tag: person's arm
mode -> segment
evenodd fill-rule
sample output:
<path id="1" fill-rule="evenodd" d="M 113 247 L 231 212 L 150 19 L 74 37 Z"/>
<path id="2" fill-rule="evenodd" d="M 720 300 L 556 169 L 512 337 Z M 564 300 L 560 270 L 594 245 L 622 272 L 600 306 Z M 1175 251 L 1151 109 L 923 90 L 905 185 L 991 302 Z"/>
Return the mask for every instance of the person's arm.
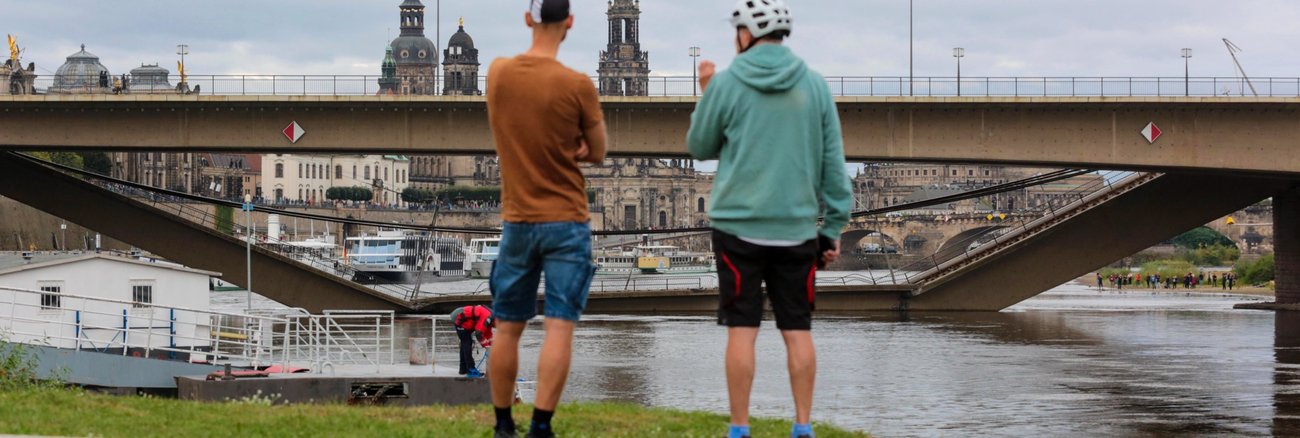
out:
<path id="1" fill-rule="evenodd" d="M 486 348 L 491 347 L 492 343 L 493 333 L 493 328 L 484 324 L 485 327 L 483 329 L 480 333 L 482 333 L 481 345 Z"/>
<path id="2" fill-rule="evenodd" d="M 825 90 L 824 106 L 822 111 L 823 153 L 820 185 L 822 202 L 825 206 L 824 221 L 819 233 L 838 243 L 842 229 L 849 221 L 853 202 L 851 184 L 846 172 L 843 140 L 840 121 L 836 104 L 829 94 L 829 90 Z"/>
<path id="3" fill-rule="evenodd" d="M 607 152 L 607 138 L 606 125 L 596 88 L 591 83 L 589 78 L 582 76 L 579 88 L 579 97 L 582 137 L 579 141 L 579 150 L 575 156 L 578 161 L 599 164 L 604 162 Z"/>
<path id="4" fill-rule="evenodd" d="M 722 148 L 726 141 L 725 132 L 729 111 L 722 99 L 722 92 L 725 84 L 714 83 L 705 89 L 704 93 L 691 117 L 691 124 L 687 136 L 688 151 L 695 159 L 702 160 L 718 159 Z"/>

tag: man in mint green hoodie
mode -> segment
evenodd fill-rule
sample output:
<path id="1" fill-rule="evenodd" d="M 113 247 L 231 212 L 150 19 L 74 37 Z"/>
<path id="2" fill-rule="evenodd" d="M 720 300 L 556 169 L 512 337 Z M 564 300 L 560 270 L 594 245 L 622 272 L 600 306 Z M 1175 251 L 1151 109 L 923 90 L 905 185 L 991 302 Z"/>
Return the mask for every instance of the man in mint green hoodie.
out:
<path id="1" fill-rule="evenodd" d="M 824 79 L 781 43 L 792 29 L 790 12 L 782 0 L 740 0 L 733 12 L 738 55 L 730 69 L 717 74 L 711 61 L 700 64 L 700 85 L 705 91 L 695 111 L 687 141 L 691 155 L 700 160 L 719 159 L 710 212 L 720 285 L 719 324 L 729 327 L 726 368 L 731 414 L 731 437 L 748 437 L 748 410 L 755 365 L 754 345 L 763 313 L 762 284 L 766 281 L 769 299 L 786 344 L 796 416 L 792 437 L 813 437 L 810 419 L 816 368 L 815 351 L 810 332 L 817 264 L 833 262 L 839 255 L 839 234 L 849 219 L 852 200 L 837 109 Z"/>

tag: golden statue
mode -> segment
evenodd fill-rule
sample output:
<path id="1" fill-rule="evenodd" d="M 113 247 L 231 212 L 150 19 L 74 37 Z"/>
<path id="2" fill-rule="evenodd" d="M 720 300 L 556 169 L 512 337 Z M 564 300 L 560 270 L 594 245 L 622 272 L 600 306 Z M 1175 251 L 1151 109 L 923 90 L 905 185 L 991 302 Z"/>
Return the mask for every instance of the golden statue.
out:
<path id="1" fill-rule="evenodd" d="M 19 58 L 20 50 L 17 45 L 16 40 L 14 36 L 10 34 L 8 37 L 8 43 L 10 54 L 10 60 L 17 64 Z"/>
<path id="2" fill-rule="evenodd" d="M 183 63 L 179 60 L 177 63 L 178 71 L 179 76 L 180 74 L 180 83 L 183 84 L 187 82 L 187 77 Z"/>
<path id="3" fill-rule="evenodd" d="M 462 29 L 464 25 L 464 21 L 463 17 L 460 17 L 459 20 L 459 25 Z"/>

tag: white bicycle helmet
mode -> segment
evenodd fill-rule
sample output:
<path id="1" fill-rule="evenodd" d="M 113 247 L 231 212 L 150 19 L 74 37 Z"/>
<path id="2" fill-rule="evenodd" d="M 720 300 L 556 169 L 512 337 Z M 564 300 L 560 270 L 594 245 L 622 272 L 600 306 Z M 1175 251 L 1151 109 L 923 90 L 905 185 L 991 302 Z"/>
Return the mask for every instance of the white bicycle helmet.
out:
<path id="1" fill-rule="evenodd" d="M 792 16 L 788 7 L 783 0 L 739 0 L 736 5 L 732 14 L 731 23 L 733 27 L 745 26 L 756 39 L 764 37 L 778 31 L 784 31 L 788 34 L 792 32 Z"/>

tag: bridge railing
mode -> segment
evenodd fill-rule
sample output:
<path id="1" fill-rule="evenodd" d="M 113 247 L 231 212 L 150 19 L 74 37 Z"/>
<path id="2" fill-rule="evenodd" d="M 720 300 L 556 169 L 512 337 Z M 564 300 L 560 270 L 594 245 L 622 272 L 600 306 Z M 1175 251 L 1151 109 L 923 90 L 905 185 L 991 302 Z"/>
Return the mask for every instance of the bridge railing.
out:
<path id="1" fill-rule="evenodd" d="M 825 81 L 832 94 L 838 96 L 1002 97 L 1171 97 L 1184 96 L 1207 97 L 1300 97 L 1300 77 L 1268 77 L 1245 79 L 1238 77 L 1110 77 L 1100 76 L 1060 77 L 967 77 L 827 76 Z M 129 80 L 127 88 L 115 87 L 113 77 L 103 87 L 99 77 L 40 76 L 36 80 L 36 93 L 52 96 L 75 94 L 274 96 L 369 96 L 390 94 L 379 86 L 380 75 L 188 75 L 182 85 L 180 76 L 172 75 L 166 83 L 144 83 Z M 647 79 L 644 95 L 662 97 L 696 96 L 702 94 L 693 76 L 652 76 Z M 486 78 L 478 78 L 477 90 L 486 90 Z M 598 78 L 592 77 L 593 83 L 599 88 Z M 404 94 L 401 89 L 391 94 Z"/>

